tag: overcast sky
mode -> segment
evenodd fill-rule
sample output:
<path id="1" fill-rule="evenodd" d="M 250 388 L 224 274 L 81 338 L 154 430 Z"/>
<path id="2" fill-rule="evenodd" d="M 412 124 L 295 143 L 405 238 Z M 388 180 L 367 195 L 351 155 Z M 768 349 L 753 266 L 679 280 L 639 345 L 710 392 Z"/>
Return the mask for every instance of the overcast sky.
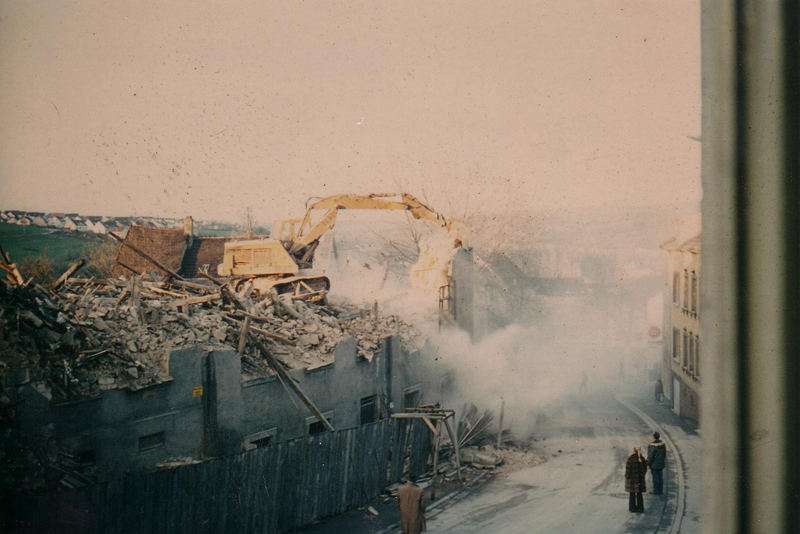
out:
<path id="1" fill-rule="evenodd" d="M 488 211 L 663 203 L 673 205 L 700 199 L 700 144 L 687 136 L 700 136 L 699 6 L 696 1 L 586 0 L 332 2 L 85 1 L 0 2 L 0 208 L 124 215 L 161 215 L 240 220 L 247 205 L 261 222 L 300 214 L 308 196 L 409 190 L 443 210 L 480 209 Z"/>

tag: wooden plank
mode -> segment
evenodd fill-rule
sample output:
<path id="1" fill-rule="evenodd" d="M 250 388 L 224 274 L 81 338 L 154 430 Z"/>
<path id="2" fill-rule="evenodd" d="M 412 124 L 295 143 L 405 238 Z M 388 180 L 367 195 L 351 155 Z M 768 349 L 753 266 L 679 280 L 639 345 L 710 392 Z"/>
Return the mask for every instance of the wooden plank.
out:
<path id="1" fill-rule="evenodd" d="M 444 420 L 445 425 L 454 448 L 457 468 L 457 473 L 459 480 L 462 480 L 461 468 L 460 453 L 457 437 L 453 429 L 449 418 Z"/>
<path id="2" fill-rule="evenodd" d="M 148 283 L 143 283 L 143 288 L 158 295 L 162 295 L 169 296 L 177 298 L 184 298 L 188 295 L 184 293 L 178 293 L 174 291 L 171 291 L 147 284 Z"/>
<path id="3" fill-rule="evenodd" d="M 423 415 L 421 418 L 423 421 L 428 427 L 434 436 L 438 436 L 438 430 L 434 427 L 429 418 Z M 437 422 L 437 427 L 438 425 L 438 420 Z"/>
<path id="4" fill-rule="evenodd" d="M 55 295 L 60 287 L 65 283 L 65 281 L 81 268 L 85 263 L 84 259 L 80 259 L 66 270 L 50 287 L 50 294 Z"/>
<path id="5" fill-rule="evenodd" d="M 169 285 L 174 285 L 185 288 L 203 291 L 210 292 L 216 292 L 217 288 L 202 284 L 185 280 L 172 280 Z"/>
<path id="6" fill-rule="evenodd" d="M 250 317 L 245 317 L 239 337 L 238 348 L 237 347 L 239 355 L 243 354 L 246 345 L 248 330 L 250 323 Z"/>
<path id="7" fill-rule="evenodd" d="M 21 286 L 25 285 L 25 282 L 17 268 L 15 264 L 11 263 L 12 264 L 0 264 L 0 269 L 4 270 L 7 274 L 7 278 L 11 283 L 16 285 Z"/>
<path id="8" fill-rule="evenodd" d="M 435 433 L 433 459 L 433 477 L 432 481 L 433 489 L 433 499 L 438 499 L 439 485 L 438 462 L 441 437 L 438 431 L 442 422 L 437 420 L 436 428 L 437 432 Z"/>
<path id="9" fill-rule="evenodd" d="M 169 301 L 164 304 L 170 307 L 179 307 L 194 304 L 198 304 L 210 302 L 221 299 L 221 296 L 218 294 L 211 294 L 202 296 L 192 297 L 180 300 Z"/>
<path id="10" fill-rule="evenodd" d="M 260 328 L 254 326 L 250 326 L 250 330 L 264 336 L 288 345 L 295 346 L 296 344 L 295 342 L 279 335 L 272 333 Z M 249 317 L 246 317 L 245 320 L 249 320 Z"/>
<path id="11" fill-rule="evenodd" d="M 443 420 L 448 416 L 442 414 L 436 413 L 409 413 L 399 412 L 391 414 L 391 418 L 396 419 L 426 419 Z"/>

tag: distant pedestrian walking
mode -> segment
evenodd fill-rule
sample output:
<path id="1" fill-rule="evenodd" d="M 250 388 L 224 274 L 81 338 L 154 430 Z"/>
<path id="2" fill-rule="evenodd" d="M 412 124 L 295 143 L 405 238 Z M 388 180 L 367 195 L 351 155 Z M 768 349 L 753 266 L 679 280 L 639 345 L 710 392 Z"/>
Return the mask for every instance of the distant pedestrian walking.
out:
<path id="1" fill-rule="evenodd" d="M 581 393 L 587 393 L 588 377 L 586 371 L 583 371 L 582 377 L 579 389 L 580 394 Z"/>
<path id="2" fill-rule="evenodd" d="M 400 523 L 403 534 L 418 534 L 427 530 L 424 517 L 425 501 L 423 491 L 420 487 L 415 484 L 412 476 L 408 475 L 406 479 L 406 484 L 398 489 L 397 496 L 397 500 L 400 511 L 401 519 Z"/>
<path id="3" fill-rule="evenodd" d="M 657 402 L 661 402 L 663 398 L 663 384 L 660 378 L 655 381 L 654 387 L 654 391 L 655 401 Z"/>
<path id="4" fill-rule="evenodd" d="M 651 471 L 653 483 L 653 494 L 659 495 L 663 493 L 663 471 L 666 461 L 666 447 L 664 442 L 660 440 L 660 435 L 657 431 L 653 433 L 653 441 L 648 445 L 647 456 L 647 463 Z"/>
<path id="5" fill-rule="evenodd" d="M 634 453 L 627 459 L 625 467 L 625 489 L 629 494 L 629 512 L 644 512 L 643 498 L 642 493 L 646 491 L 645 475 L 647 470 L 647 464 L 645 458 L 641 455 L 640 446 L 634 447 Z"/>

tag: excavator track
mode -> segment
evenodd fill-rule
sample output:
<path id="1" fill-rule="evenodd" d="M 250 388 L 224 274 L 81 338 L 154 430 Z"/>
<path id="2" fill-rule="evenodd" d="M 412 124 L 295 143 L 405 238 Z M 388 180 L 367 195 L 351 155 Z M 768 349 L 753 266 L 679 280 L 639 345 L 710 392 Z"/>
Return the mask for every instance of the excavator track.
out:
<path id="1" fill-rule="evenodd" d="M 327 293 L 330 287 L 330 280 L 324 276 L 294 276 L 282 278 L 256 277 L 242 279 L 236 282 L 234 289 L 238 291 L 245 283 L 251 283 L 254 289 L 264 296 L 274 289 L 281 296 L 288 295 L 294 300 L 304 300 L 308 302 L 317 302 L 323 299 Z"/>

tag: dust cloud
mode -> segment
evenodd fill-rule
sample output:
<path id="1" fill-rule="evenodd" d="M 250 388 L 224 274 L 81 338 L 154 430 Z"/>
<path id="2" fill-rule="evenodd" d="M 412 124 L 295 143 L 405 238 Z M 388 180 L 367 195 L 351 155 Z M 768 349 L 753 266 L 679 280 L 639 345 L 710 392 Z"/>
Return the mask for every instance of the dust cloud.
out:
<path id="1" fill-rule="evenodd" d="M 674 230 L 670 224 L 655 225 L 650 221 L 653 211 L 613 218 L 611 214 L 594 214 L 585 222 L 574 220 L 536 218 L 534 228 L 523 228 L 513 220 L 502 226 L 509 230 L 502 239 L 473 234 L 475 269 L 473 315 L 474 332 L 439 326 L 437 285 L 443 285 L 453 252 L 451 240 L 418 221 L 406 221 L 395 214 L 347 214 L 323 240 L 317 252 L 315 269 L 323 271 L 332 281 L 330 297 L 368 306 L 377 302 L 381 313 L 394 313 L 415 326 L 427 340 L 432 377 L 443 377 L 438 387 L 444 403 L 458 411 L 468 402 L 497 414 L 502 400 L 505 404 L 505 427 L 523 439 L 533 430 L 537 413 L 567 397 L 614 390 L 624 379 L 646 383 L 661 354 L 661 344 L 647 333 L 662 324 L 663 252 L 658 247 Z M 417 275 L 428 267 L 435 274 L 426 279 Z M 506 268 L 513 262 L 518 270 Z"/>

